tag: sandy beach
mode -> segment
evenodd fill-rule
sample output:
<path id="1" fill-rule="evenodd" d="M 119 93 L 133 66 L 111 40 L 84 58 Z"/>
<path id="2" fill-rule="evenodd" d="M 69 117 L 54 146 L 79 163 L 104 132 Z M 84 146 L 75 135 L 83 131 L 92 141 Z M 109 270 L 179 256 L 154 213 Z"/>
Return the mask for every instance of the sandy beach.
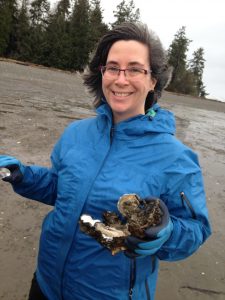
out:
<path id="1" fill-rule="evenodd" d="M 156 300 L 191 300 L 221 300 L 225 299 L 225 185 L 225 103 L 174 94 L 165 92 L 159 104 L 175 113 L 177 125 L 177 137 L 192 148 L 198 153 L 204 176 L 208 207 L 213 231 L 212 235 L 196 254 L 183 261 L 169 263 L 161 262 Z M 49 157 L 53 146 L 66 126 L 74 120 L 88 117 L 94 115 L 90 96 L 82 85 L 82 77 L 78 74 L 38 67 L 22 65 L 11 62 L 0 60 L 0 153 L 15 156 L 25 164 L 50 165 Z M 9 300 L 26 300 L 28 293 L 32 276 L 35 269 L 40 230 L 43 218 L 51 208 L 43 204 L 20 197 L 13 192 L 10 185 L 0 180 L 0 299 Z"/>

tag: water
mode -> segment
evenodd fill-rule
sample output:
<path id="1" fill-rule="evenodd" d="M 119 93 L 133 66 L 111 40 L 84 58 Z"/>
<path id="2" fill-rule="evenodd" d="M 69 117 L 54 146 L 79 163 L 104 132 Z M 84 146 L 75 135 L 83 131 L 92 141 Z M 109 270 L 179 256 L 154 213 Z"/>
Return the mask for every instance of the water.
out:
<path id="1" fill-rule="evenodd" d="M 212 95 L 208 95 L 207 97 L 206 95 L 206 99 L 207 99 L 211 100 L 225 103 L 225 98 L 223 97 L 217 97 Z"/>

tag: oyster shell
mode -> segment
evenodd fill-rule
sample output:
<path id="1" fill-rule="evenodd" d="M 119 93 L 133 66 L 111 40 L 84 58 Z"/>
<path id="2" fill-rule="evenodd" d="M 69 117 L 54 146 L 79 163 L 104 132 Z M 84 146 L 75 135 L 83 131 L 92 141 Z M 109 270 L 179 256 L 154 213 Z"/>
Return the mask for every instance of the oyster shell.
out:
<path id="1" fill-rule="evenodd" d="M 1 167 L 0 170 L 0 178 L 4 178 L 10 176 L 11 174 L 10 170 L 4 167 Z"/>
<path id="2" fill-rule="evenodd" d="M 123 216 L 128 217 L 134 212 L 136 211 L 139 206 L 140 202 L 140 199 L 138 195 L 134 194 L 124 194 L 124 195 L 120 197 L 118 203 L 117 202 L 117 207 L 119 211 Z"/>
<path id="3" fill-rule="evenodd" d="M 136 194 L 124 194 L 119 200 L 117 206 L 122 215 L 125 217 L 128 225 L 128 229 L 131 235 L 135 236 L 139 238 L 145 238 L 145 229 L 150 227 L 155 226 L 161 223 L 162 211 L 159 205 L 160 203 L 159 199 L 154 198 L 154 199 L 146 201 L 142 199 Z"/>
<path id="4" fill-rule="evenodd" d="M 91 216 L 87 215 L 82 215 L 79 222 L 81 231 L 82 231 L 89 235 L 93 237 L 102 245 L 109 249 L 113 255 L 121 251 L 126 249 L 124 242 L 125 238 L 130 234 L 128 230 L 128 226 L 125 224 L 124 226 L 118 216 L 115 213 L 107 211 L 107 212 L 103 213 L 103 223 L 98 220 L 94 220 Z"/>
<path id="5" fill-rule="evenodd" d="M 82 215 L 79 222 L 81 231 L 93 237 L 102 245 L 111 250 L 112 254 L 113 255 L 121 251 L 126 250 L 125 242 L 126 236 L 132 235 L 141 238 L 145 238 L 145 229 L 152 226 L 155 226 L 161 223 L 162 211 L 160 207 L 160 203 L 158 199 L 150 200 L 146 201 L 141 199 L 137 194 L 125 194 L 120 197 L 117 206 L 121 216 L 114 212 L 107 211 L 103 213 L 103 218 L 102 222 L 99 220 L 94 220 L 90 215 Z"/>

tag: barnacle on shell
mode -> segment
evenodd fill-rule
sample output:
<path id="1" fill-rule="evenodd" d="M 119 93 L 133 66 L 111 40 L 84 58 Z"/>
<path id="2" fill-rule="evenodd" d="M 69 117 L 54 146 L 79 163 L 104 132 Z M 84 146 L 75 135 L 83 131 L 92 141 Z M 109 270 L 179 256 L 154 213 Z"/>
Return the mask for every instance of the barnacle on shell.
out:
<path id="1" fill-rule="evenodd" d="M 115 212 L 105 211 L 103 214 L 103 220 L 94 220 L 90 215 L 82 215 L 79 222 L 81 231 L 82 231 L 96 239 L 100 244 L 111 250 L 113 255 L 121 251 L 126 249 L 124 242 L 127 236 L 132 235 L 141 238 L 145 238 L 145 229 L 157 225 L 161 223 L 162 211 L 160 207 L 160 203 L 158 199 L 148 200 L 149 201 L 142 200 L 137 194 L 124 194 L 119 199 L 117 206 L 121 216 Z"/>

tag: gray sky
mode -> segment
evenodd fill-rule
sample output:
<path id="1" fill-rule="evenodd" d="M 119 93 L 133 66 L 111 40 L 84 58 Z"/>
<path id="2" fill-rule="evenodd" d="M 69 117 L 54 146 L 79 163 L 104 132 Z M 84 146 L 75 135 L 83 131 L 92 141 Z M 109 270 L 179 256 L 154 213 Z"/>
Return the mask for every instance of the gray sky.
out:
<path id="1" fill-rule="evenodd" d="M 149 28 L 156 32 L 166 49 L 168 48 L 173 39 L 175 34 L 182 26 L 186 26 L 186 37 L 193 41 L 190 43 L 188 57 L 192 58 L 192 53 L 200 47 L 204 48 L 205 68 L 204 70 L 203 81 L 206 87 L 206 91 L 211 95 L 207 96 L 225 101 L 225 15 L 225 0 L 169 0 L 134 0 L 135 6 L 140 9 L 141 21 L 148 24 Z M 122 0 L 100 0 L 103 10 L 104 21 L 107 23 L 114 21 L 113 15 L 113 11 Z M 58 0 L 51 0 L 52 4 Z"/>

